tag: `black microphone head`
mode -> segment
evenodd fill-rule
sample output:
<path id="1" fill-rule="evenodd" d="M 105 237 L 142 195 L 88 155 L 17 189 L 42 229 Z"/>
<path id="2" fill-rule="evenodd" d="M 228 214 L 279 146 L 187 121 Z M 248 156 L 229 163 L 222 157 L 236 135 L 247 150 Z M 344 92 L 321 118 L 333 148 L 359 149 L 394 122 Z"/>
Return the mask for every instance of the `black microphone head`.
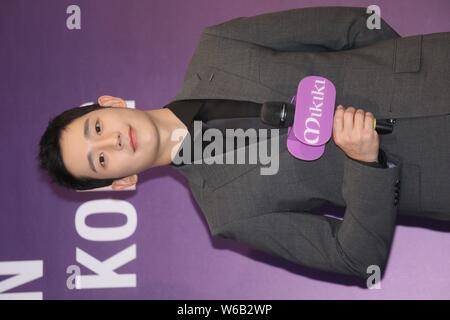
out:
<path id="1" fill-rule="evenodd" d="M 264 103 L 261 108 L 261 121 L 265 123 L 273 126 L 282 127 L 287 127 L 293 125 L 294 113 L 294 105 L 284 102 L 269 101 Z"/>

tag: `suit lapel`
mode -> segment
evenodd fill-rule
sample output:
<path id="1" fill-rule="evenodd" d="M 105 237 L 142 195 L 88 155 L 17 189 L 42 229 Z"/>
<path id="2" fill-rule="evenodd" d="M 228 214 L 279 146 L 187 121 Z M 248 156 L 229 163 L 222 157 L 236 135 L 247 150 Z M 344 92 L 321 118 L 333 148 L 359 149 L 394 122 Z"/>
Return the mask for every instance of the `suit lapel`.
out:
<path id="1" fill-rule="evenodd" d="M 290 97 L 286 96 L 285 94 L 257 82 L 223 70 L 212 66 L 205 66 L 201 71 L 190 74 L 185 81 L 182 90 L 175 98 L 175 100 L 194 99 L 224 99 L 246 101 L 252 101 L 260 103 L 267 101 L 290 101 Z"/>
<path id="2" fill-rule="evenodd" d="M 213 164 L 209 165 L 204 163 L 200 164 L 193 165 L 196 166 L 198 171 L 208 186 L 210 186 L 213 190 L 219 188 L 243 175 L 244 174 L 261 166 L 258 158 L 255 164 L 248 163 L 244 164 Z M 286 141 L 287 137 L 287 132 L 282 134 L 277 137 L 272 137 L 266 142 L 261 143 L 270 143 L 270 139 L 279 139 L 279 154 L 287 151 Z M 245 149 L 246 154 L 248 154 L 249 145 Z M 235 154 L 238 150 L 233 150 L 229 152 Z"/>

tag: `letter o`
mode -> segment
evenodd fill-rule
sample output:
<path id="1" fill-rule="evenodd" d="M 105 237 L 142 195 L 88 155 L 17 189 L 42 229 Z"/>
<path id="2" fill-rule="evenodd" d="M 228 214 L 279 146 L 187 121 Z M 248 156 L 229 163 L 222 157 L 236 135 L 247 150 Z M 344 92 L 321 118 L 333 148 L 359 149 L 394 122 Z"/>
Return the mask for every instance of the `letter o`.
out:
<path id="1" fill-rule="evenodd" d="M 127 201 L 112 199 L 105 200 L 94 200 L 83 203 L 77 210 L 75 217 L 75 226 L 78 233 L 84 239 L 92 241 L 116 241 L 125 239 L 132 235 L 135 231 L 137 226 L 137 214 L 135 208 Z M 124 225 L 117 227 L 91 227 L 86 224 L 86 218 L 91 215 L 101 213 L 114 213 L 112 212 L 122 214 L 126 216 L 127 220 Z"/>

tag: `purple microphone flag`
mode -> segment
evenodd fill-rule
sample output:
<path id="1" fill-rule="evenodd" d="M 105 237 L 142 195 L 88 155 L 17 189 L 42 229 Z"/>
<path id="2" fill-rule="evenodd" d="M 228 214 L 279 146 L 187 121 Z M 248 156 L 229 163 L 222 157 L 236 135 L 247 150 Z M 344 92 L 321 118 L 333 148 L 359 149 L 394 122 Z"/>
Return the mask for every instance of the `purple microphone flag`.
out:
<path id="1" fill-rule="evenodd" d="M 324 152 L 326 143 L 330 138 L 332 133 L 334 110 L 336 95 L 336 89 L 332 82 L 325 78 L 320 76 L 308 76 L 301 80 L 298 86 L 296 98 L 296 105 L 293 126 L 288 129 L 289 130 L 287 142 L 287 146 L 290 153 L 297 158 L 303 160 L 317 160 Z"/>

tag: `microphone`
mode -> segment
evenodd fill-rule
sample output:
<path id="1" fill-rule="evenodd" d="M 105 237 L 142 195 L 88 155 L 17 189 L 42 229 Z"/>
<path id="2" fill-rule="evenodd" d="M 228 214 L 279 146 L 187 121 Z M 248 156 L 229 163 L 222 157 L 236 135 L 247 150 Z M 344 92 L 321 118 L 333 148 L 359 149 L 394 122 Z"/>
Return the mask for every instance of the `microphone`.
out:
<path id="1" fill-rule="evenodd" d="M 283 128 L 292 126 L 294 121 L 295 107 L 293 104 L 284 102 L 269 101 L 263 103 L 260 116 L 262 122 L 270 125 Z M 378 134 L 388 134 L 393 132 L 394 125 L 396 121 L 395 119 L 374 119 L 374 128 Z"/>

